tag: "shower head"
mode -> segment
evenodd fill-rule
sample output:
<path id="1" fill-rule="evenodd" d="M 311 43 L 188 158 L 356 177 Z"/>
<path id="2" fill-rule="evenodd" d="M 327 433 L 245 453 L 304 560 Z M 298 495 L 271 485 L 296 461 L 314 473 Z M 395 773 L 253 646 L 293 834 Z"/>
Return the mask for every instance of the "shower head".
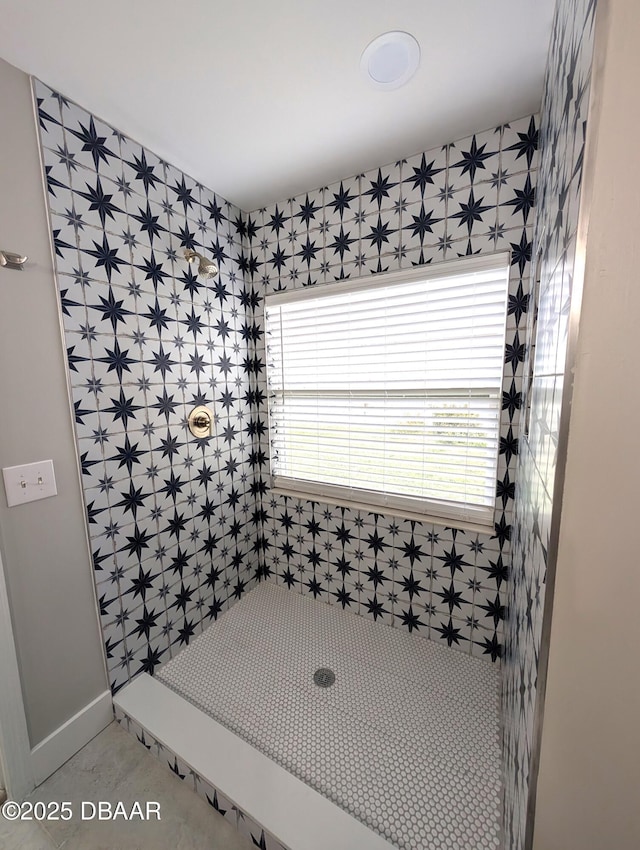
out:
<path id="1" fill-rule="evenodd" d="M 198 262 L 198 274 L 199 274 L 207 278 L 214 278 L 218 273 L 218 267 L 215 262 L 206 258 L 197 252 L 191 249 L 185 249 L 184 255 L 187 261 L 191 264 Z"/>

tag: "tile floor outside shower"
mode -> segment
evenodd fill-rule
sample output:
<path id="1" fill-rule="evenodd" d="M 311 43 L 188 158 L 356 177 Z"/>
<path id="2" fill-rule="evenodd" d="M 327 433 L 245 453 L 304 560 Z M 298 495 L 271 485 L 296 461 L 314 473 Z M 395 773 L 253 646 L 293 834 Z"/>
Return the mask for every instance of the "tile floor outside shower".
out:
<path id="1" fill-rule="evenodd" d="M 0 850 L 161 850 L 250 850 L 256 843 L 248 840 L 207 803 L 199 797 L 114 722 L 33 792 L 29 799 L 33 801 L 70 801 L 75 815 L 70 821 L 26 822 L 10 822 L 0 817 Z M 148 801 L 160 802 L 161 821 L 82 821 L 79 815 L 82 801 L 101 801 L 115 803 L 122 800 L 129 809 L 136 800 L 143 805 Z"/>
<path id="2" fill-rule="evenodd" d="M 497 665 L 444 648 L 418 635 L 409 635 L 265 582 L 255 588 L 156 674 L 161 682 L 402 850 L 493 850 L 500 847 L 501 764 L 500 760 Z M 335 672 L 335 683 L 325 689 L 314 684 L 314 672 L 324 666 Z"/>

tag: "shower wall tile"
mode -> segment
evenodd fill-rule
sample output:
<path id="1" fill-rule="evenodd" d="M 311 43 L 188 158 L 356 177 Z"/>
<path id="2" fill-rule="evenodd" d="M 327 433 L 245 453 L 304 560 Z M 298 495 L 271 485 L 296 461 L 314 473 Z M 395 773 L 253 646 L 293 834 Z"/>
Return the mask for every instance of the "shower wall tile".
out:
<path id="1" fill-rule="evenodd" d="M 533 311 L 522 309 L 529 295 L 512 280 L 510 309 L 518 327 L 518 342 L 534 348 L 533 367 L 524 384 L 516 382 L 504 394 L 508 406 L 530 407 L 529 433 L 520 437 L 510 482 L 517 480 L 512 545 L 512 566 L 505 602 L 510 613 L 503 626 L 505 647 L 502 671 L 505 777 L 505 847 L 509 850 L 525 848 L 530 786 L 540 648 L 560 421 L 567 343 L 568 316 L 571 305 L 576 230 L 591 76 L 595 0 L 560 0 L 556 6 L 542 108 L 539 151 L 533 141 L 535 127 L 524 120 L 512 124 L 501 152 L 501 170 L 520 169 L 519 179 L 509 183 L 509 191 L 501 193 L 501 221 L 518 220 L 530 227 L 533 215 L 530 209 L 534 190 L 536 210 L 533 277 L 539 280 L 537 322 Z M 499 571 L 502 566 L 489 559 L 482 561 L 482 570 Z M 528 173 L 539 164 L 537 189 Z M 481 609 L 488 610 L 492 600 L 489 592 Z"/>
<path id="2" fill-rule="evenodd" d="M 509 537 L 512 518 L 526 348 L 524 334 L 530 303 L 530 265 L 536 177 L 538 128 L 536 116 L 529 117 L 340 181 L 249 214 L 256 223 L 257 262 L 251 277 L 260 302 L 254 309 L 254 324 L 260 331 L 254 342 L 258 361 L 265 362 L 261 299 L 268 293 L 391 271 L 473 254 L 510 251 L 512 256 L 503 393 L 503 414 L 494 534 L 477 534 L 277 495 L 268 491 L 268 434 L 256 434 L 261 474 L 261 529 L 264 578 L 375 620 L 431 637 L 463 652 L 486 655 L 496 661 L 501 657 L 509 559 Z M 259 397 L 257 418 L 267 423 L 265 374 L 262 367 L 255 376 Z"/>
<path id="3" fill-rule="evenodd" d="M 402 198 L 407 205 L 415 203 L 421 204 L 433 198 L 440 198 L 446 195 L 445 190 L 447 186 L 447 169 L 449 148 L 445 146 L 442 148 L 418 154 L 403 161 L 401 166 Z"/>
<path id="4" fill-rule="evenodd" d="M 114 692 L 140 671 L 151 672 L 187 643 L 256 581 L 255 473 L 251 447 L 255 428 L 249 339 L 253 334 L 251 283 L 245 283 L 245 218 L 241 211 L 64 97 L 35 80 L 41 138 L 79 454 L 108 667 Z M 215 434 L 207 440 L 194 440 L 185 425 L 191 407 L 207 403 L 216 409 Z M 216 257 L 221 275 L 206 285 L 181 258 L 186 246 Z"/>

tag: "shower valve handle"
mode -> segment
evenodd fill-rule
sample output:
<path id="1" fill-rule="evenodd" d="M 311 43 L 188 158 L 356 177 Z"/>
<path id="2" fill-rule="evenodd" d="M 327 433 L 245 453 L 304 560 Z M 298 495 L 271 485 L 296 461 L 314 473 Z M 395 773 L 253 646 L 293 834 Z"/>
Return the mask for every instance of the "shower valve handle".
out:
<path id="1" fill-rule="evenodd" d="M 189 429 L 194 436 L 199 439 L 204 439 L 212 436 L 213 415 L 209 409 L 204 406 L 198 406 L 190 414 L 188 420 Z"/>

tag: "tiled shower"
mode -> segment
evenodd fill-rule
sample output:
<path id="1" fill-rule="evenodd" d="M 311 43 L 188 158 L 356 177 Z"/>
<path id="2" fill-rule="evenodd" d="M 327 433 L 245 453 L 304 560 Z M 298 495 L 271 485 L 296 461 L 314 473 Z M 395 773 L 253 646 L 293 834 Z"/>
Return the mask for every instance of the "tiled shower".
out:
<path id="1" fill-rule="evenodd" d="M 66 344 L 99 598 L 114 689 L 142 669 L 149 671 L 174 647 L 182 646 L 260 576 L 381 621 L 419 632 L 469 653 L 500 657 L 522 389 L 538 138 L 537 116 L 528 116 L 501 127 L 254 213 L 243 214 L 95 118 L 37 83 Z M 266 479 L 268 453 L 264 343 L 260 312 L 265 293 L 507 248 L 512 257 L 495 534 L 480 534 L 271 495 Z M 212 404 L 216 410 L 215 436 L 195 443 L 184 428 L 187 412 L 198 404 Z M 196 277 L 182 257 L 185 246 L 213 255 L 221 267 L 220 279 L 209 286 Z M 47 133 L 54 120 L 62 121 L 63 141 Z"/>
<path id="2" fill-rule="evenodd" d="M 250 212 L 240 210 L 41 82 L 35 83 L 64 334 L 98 600 L 111 687 L 115 694 L 139 673 L 155 673 L 261 581 L 272 584 L 502 667 L 506 848 L 524 847 L 537 675 L 566 334 L 590 74 L 594 2 L 563 0 L 557 8 L 542 115 L 515 116 L 509 123 L 336 182 Z M 270 490 L 263 302 L 268 293 L 506 250 L 511 263 L 494 533 L 436 525 L 275 494 Z M 214 436 L 194 441 L 185 426 L 189 411 L 202 403 L 215 410 Z M 221 269 L 215 281 L 202 281 L 182 258 L 186 247 L 213 257 Z"/>

